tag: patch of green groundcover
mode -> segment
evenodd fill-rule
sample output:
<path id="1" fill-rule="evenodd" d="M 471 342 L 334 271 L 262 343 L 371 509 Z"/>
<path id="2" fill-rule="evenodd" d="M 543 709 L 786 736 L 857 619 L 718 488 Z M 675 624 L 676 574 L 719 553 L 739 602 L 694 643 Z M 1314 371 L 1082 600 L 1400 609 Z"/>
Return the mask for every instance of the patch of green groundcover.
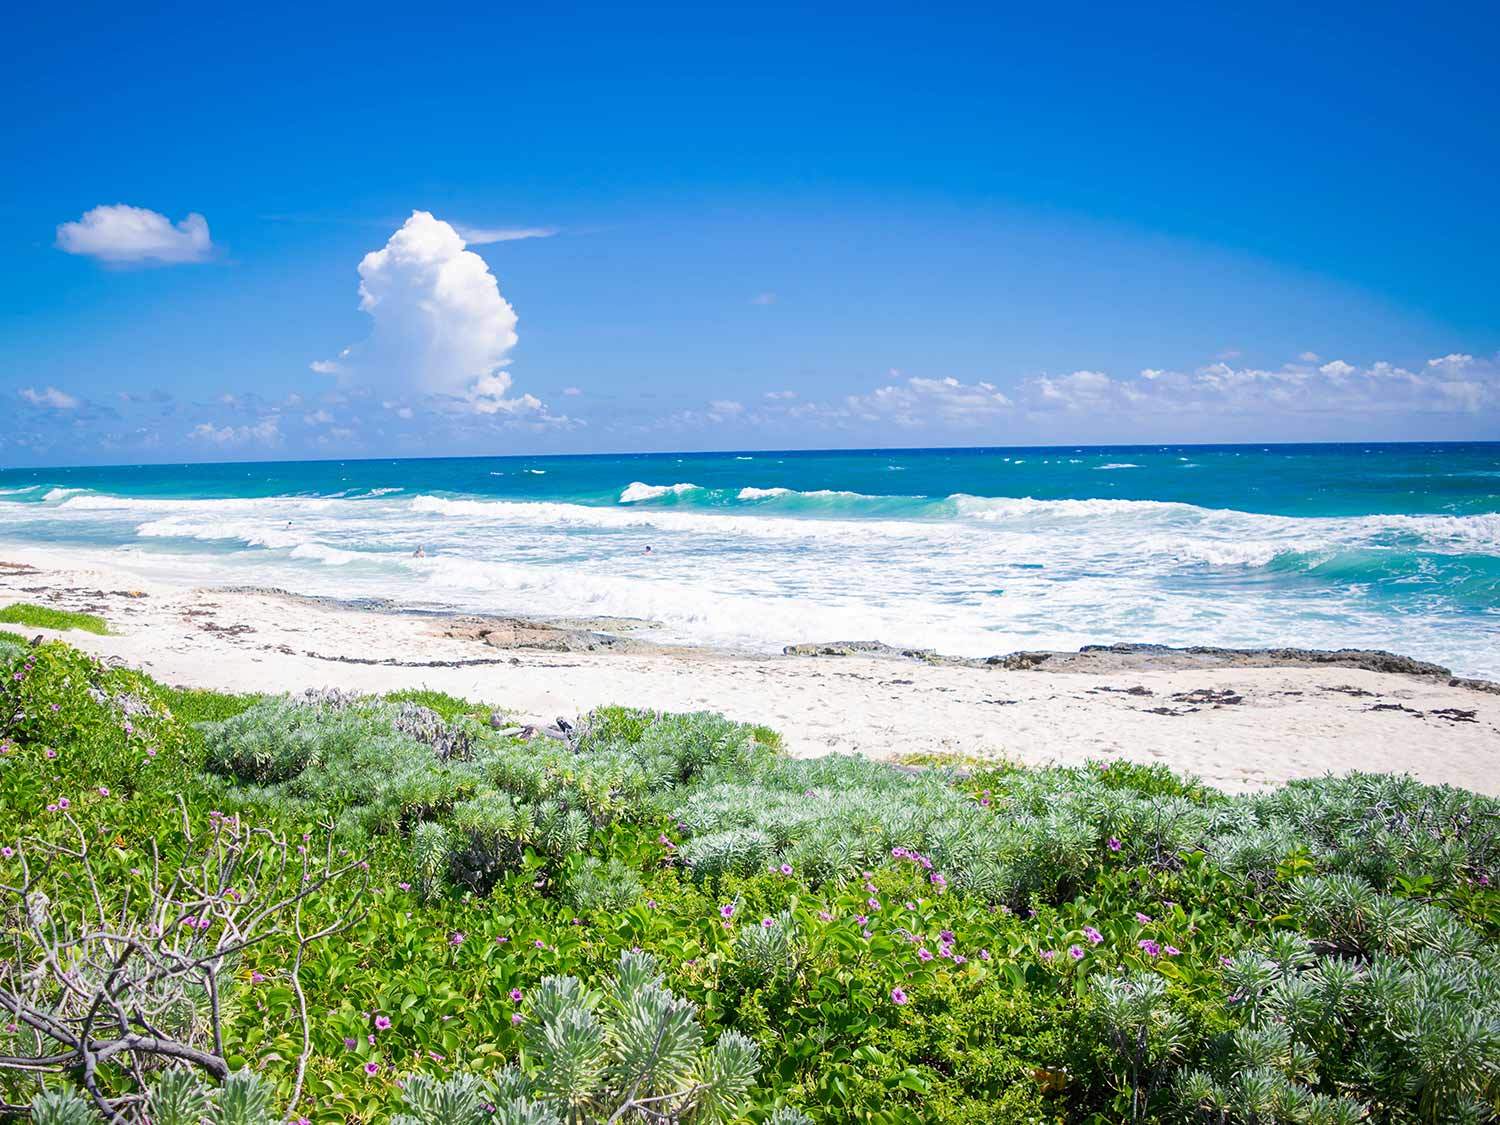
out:
<path id="1" fill-rule="evenodd" d="M 12 624 L 57 630 L 80 630 L 102 635 L 107 634 L 109 630 L 105 620 L 93 614 L 62 610 L 26 603 L 16 602 L 0 609 L 0 624 Z"/>
<path id="2" fill-rule="evenodd" d="M 180 848 L 184 817 L 200 831 L 234 814 L 329 858 L 367 861 L 363 885 L 306 900 L 303 923 L 317 927 L 357 895 L 366 912 L 350 931 L 305 949 L 297 976 L 312 1020 L 306 1092 L 292 1115 L 318 1122 L 461 1119 L 423 1114 L 438 1080 L 455 1106 L 471 1084 L 481 1106 L 510 1091 L 539 1116 L 484 1115 L 499 1122 L 567 1120 L 545 1056 L 608 1026 L 606 1058 L 624 1057 L 620 973 L 660 1004 L 690 1003 L 701 1035 L 680 1065 L 708 1067 L 713 1043 L 755 1054 L 756 1084 L 725 1106 L 722 1120 L 895 1123 L 1487 1121 L 1500 1109 L 1499 804 L 1473 793 L 1378 774 L 1298 782 L 1263 795 L 1229 797 L 1163 769 L 1116 763 L 1047 770 L 903 771 L 855 758 L 789 760 L 769 732 L 710 716 L 601 708 L 567 742 L 502 738 L 481 706 L 417 693 L 372 700 L 330 691 L 264 699 L 167 690 L 136 673 L 105 668 L 60 643 L 5 656 L 0 697 L 0 842 L 35 855 L 39 840 L 101 839 L 106 905 L 122 911 L 148 855 Z M 292 977 L 298 943 L 284 933 L 241 956 L 225 1006 L 225 1055 L 260 1074 L 284 1107 L 301 1047 Z M 75 914 L 91 891 L 63 861 L 41 877 L 53 918 Z M 584 1067 L 573 1121 L 607 1120 L 606 1078 Z M 0 1069 L 0 1101 L 28 1102 L 38 1090 L 35 1073 Z M 12 1035 L 0 1055 L 36 1052 L 36 1041 Z M 551 1018 L 573 1030 L 527 1040 Z M 638 949 L 670 998 L 640 976 Z"/>

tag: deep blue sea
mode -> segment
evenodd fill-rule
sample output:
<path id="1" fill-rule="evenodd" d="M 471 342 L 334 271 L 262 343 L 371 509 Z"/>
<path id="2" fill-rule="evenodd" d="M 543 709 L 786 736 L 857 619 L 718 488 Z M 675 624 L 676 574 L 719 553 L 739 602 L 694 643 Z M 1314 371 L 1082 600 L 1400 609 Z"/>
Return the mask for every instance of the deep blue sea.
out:
<path id="1" fill-rule="evenodd" d="M 1500 676 L 1500 443 L 1464 444 L 1076 447 L 336 461 L 0 470 L 0 540 L 103 553 L 140 574 L 208 584 L 255 584 L 344 597 L 390 597 L 412 605 L 486 612 L 645 618 L 662 640 L 710 642 L 767 651 L 798 640 L 875 639 L 969 655 L 1120 641 L 1384 648 L 1448 664 L 1464 674 Z"/>

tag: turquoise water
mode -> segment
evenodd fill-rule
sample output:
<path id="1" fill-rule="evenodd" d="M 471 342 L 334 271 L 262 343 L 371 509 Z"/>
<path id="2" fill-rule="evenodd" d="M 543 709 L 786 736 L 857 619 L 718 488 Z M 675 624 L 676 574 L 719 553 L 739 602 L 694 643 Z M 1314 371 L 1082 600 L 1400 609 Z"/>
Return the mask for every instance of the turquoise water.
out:
<path id="1" fill-rule="evenodd" d="M 0 470 L 0 539 L 110 552 L 137 572 L 203 583 L 255 583 L 333 595 L 393 597 L 412 604 L 477 611 L 627 616 L 655 620 L 660 638 L 771 650 L 794 641 L 874 638 L 970 655 L 1115 641 L 1380 647 L 1440 661 L 1468 674 L 1500 675 L 1500 443 L 1428 445 L 1184 446 L 676 454 Z"/>

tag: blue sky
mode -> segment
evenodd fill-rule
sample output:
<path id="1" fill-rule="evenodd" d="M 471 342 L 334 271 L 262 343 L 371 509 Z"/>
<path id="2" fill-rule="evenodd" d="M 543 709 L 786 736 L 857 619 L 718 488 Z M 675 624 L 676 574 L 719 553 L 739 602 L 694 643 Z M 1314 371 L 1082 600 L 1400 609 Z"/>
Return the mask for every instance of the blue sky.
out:
<path id="1" fill-rule="evenodd" d="M 0 130 L 0 464 L 627 450 L 1079 442 L 1493 438 L 1500 434 L 1499 85 L 1493 79 L 1494 6 L 1173 6 L 706 6 L 251 6 L 218 14 L 200 6 L 31 10 L 12 15 L 0 85 L 8 110 Z"/>

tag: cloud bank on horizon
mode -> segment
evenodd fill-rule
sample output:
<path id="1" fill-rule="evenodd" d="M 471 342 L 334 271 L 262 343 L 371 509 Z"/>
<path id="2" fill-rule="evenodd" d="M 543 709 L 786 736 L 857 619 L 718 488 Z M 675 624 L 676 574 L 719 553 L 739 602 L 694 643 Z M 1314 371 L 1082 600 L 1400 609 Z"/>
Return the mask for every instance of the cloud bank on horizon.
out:
<path id="1" fill-rule="evenodd" d="M 1500 357 L 1455 352 L 1412 363 L 1326 361 L 1309 350 L 1276 367 L 1236 364 L 1237 350 L 1191 369 L 1145 368 L 1126 376 L 1090 369 L 971 378 L 890 371 L 863 391 L 833 396 L 774 377 L 764 389 L 750 385 L 664 405 L 645 390 L 632 402 L 607 387 L 567 384 L 554 391 L 570 399 L 571 414 L 554 414 L 536 394 L 518 387 L 510 365 L 519 342 L 518 317 L 487 260 L 468 247 L 551 237 L 556 227 L 472 229 L 419 209 L 356 265 L 358 308 L 369 320 L 369 333 L 330 356 L 311 360 L 299 389 L 275 396 L 215 387 L 211 402 L 186 402 L 161 389 L 118 391 L 110 402 L 43 380 L 15 388 L 10 425 L 0 425 L 0 458 L 56 459 L 94 442 L 101 455 L 180 450 L 206 457 L 262 457 L 319 454 L 404 454 L 512 451 L 511 441 L 495 445 L 499 433 L 560 434 L 590 426 L 594 448 L 663 448 L 677 443 L 705 448 L 891 444 L 1015 444 L 1080 440 L 1110 443 L 1109 428 L 1152 434 L 1149 441 L 1170 441 L 1178 423 L 1273 424 L 1299 418 L 1336 429 L 1398 418 L 1500 418 Z M 196 212 L 175 223 L 159 212 L 121 204 L 96 207 L 57 228 L 57 249 L 110 266 L 200 264 L 216 255 L 206 219 Z M 767 314 L 780 298 L 767 290 L 749 299 Z M 560 435 L 548 451 L 577 448 Z"/>

